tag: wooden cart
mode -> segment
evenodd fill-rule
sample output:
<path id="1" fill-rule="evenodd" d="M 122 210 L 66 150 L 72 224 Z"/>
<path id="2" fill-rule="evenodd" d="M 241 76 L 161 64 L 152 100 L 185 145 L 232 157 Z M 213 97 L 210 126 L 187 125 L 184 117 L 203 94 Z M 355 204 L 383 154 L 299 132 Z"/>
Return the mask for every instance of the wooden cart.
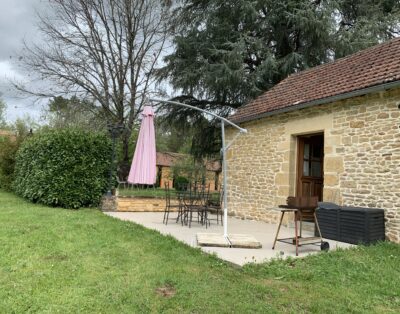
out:
<path id="1" fill-rule="evenodd" d="M 286 205 L 280 205 L 279 208 L 281 208 L 281 215 L 280 220 L 274 242 L 272 249 L 275 249 L 276 242 L 281 242 L 296 245 L 296 256 L 298 256 L 298 250 L 299 246 L 309 245 L 313 245 L 317 244 L 320 245 L 321 250 L 328 251 L 329 249 L 329 243 L 324 241 L 323 241 L 318 223 L 317 217 L 315 211 L 317 207 L 318 197 L 288 197 Z M 283 219 L 285 213 L 293 213 L 294 218 L 295 230 L 295 236 L 288 238 L 278 238 Z M 319 236 L 307 237 L 302 237 L 302 221 L 314 222 Z M 298 227 L 298 222 L 301 224 Z"/>

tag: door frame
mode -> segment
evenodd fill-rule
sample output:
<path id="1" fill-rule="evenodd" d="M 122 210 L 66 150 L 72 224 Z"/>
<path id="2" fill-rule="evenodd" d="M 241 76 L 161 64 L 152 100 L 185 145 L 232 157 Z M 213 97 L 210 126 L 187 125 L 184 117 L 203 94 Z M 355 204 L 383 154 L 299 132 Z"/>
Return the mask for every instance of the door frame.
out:
<path id="1" fill-rule="evenodd" d="M 324 132 L 314 132 L 316 133 L 311 133 L 303 134 L 296 136 L 296 149 L 297 147 L 296 162 L 297 165 L 296 170 L 296 181 L 295 192 L 296 196 L 301 196 L 301 180 L 303 172 L 303 163 L 304 149 L 304 145 L 300 145 L 301 143 L 300 141 L 304 138 L 309 138 L 315 136 L 322 136 L 322 148 L 321 171 L 322 184 L 321 193 L 321 202 L 323 199 L 324 175 L 324 164 L 325 152 L 324 154 L 325 141 Z"/>

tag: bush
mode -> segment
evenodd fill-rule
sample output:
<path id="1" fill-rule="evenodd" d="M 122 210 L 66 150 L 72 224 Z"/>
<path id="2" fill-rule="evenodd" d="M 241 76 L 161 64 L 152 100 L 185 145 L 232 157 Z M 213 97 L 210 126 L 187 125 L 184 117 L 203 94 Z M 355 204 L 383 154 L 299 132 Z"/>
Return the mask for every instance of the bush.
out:
<path id="1" fill-rule="evenodd" d="M 0 140 L 0 187 L 5 190 L 10 191 L 12 188 L 12 184 L 14 177 L 15 157 L 19 146 L 19 142 L 14 139 L 7 137 L 1 137 Z"/>
<path id="2" fill-rule="evenodd" d="M 39 133 L 28 139 L 23 143 L 17 153 L 14 189 L 16 193 L 32 201 L 48 205 L 75 209 L 84 206 L 96 206 L 107 188 L 111 151 L 111 142 L 105 134 L 93 133 L 75 129 L 66 129 Z"/>
<path id="3" fill-rule="evenodd" d="M 186 178 L 182 176 L 179 176 L 175 178 L 174 183 L 174 188 L 178 191 L 182 191 L 186 190 L 189 183 L 189 180 Z"/>
<path id="4" fill-rule="evenodd" d="M 14 176 L 16 156 L 18 150 L 22 143 L 29 134 L 29 128 L 27 124 L 28 121 L 18 119 L 14 124 L 8 127 L 9 133 L 4 135 L 0 136 L 0 188 L 8 191 L 12 191 L 12 185 L 14 180 Z"/>

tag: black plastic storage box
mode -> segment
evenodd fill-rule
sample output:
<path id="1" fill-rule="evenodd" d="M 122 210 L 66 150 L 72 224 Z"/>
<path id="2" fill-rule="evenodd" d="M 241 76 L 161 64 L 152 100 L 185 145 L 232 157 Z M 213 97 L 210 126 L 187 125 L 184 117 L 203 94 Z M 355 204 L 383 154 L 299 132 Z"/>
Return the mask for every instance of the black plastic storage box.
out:
<path id="1" fill-rule="evenodd" d="M 339 216 L 340 206 L 333 203 L 323 202 L 319 202 L 317 207 L 316 214 L 321 233 L 324 238 L 335 240 L 339 240 L 340 235 L 339 232 Z M 316 236 L 320 236 L 319 235 L 316 229 Z"/>
<path id="2" fill-rule="evenodd" d="M 385 240 L 385 233 L 384 210 L 380 209 L 351 207 L 342 207 L 339 215 L 340 239 L 339 241 L 355 244 L 363 243 L 364 244 L 368 244 Z"/>
<path id="3" fill-rule="evenodd" d="M 381 240 L 381 241 L 385 240 L 385 234 L 384 211 L 383 209 L 352 207 L 341 207 L 332 203 L 320 202 L 316 211 L 318 220 L 322 235 L 325 238 L 353 244 L 370 244 Z"/>

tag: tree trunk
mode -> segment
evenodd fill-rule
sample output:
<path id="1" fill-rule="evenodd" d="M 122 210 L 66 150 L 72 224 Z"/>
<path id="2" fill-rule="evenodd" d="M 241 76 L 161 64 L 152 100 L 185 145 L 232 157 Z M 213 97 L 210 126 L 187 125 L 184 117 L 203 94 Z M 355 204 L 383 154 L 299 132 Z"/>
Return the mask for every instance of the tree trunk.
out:
<path id="1" fill-rule="evenodd" d="M 121 178 L 125 179 L 128 177 L 130 169 L 131 163 L 131 159 L 129 155 L 130 139 L 131 135 L 130 132 L 127 131 L 123 133 L 122 138 L 122 158 L 119 163 L 119 170 Z"/>

